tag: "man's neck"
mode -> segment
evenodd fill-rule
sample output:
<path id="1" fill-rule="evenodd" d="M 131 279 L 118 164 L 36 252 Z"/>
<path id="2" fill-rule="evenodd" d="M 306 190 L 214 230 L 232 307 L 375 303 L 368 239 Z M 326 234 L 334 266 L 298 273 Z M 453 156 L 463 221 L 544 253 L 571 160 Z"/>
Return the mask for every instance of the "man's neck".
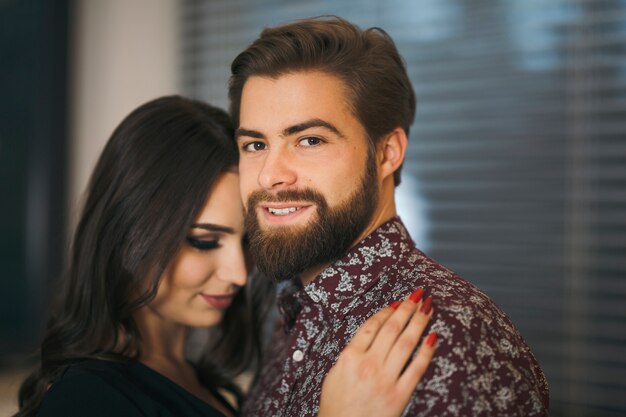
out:
<path id="1" fill-rule="evenodd" d="M 330 263 L 326 263 L 326 264 L 317 265 L 317 266 L 310 268 L 302 273 L 301 275 L 300 273 L 300 279 L 303 285 L 307 285 L 311 282 L 325 269 L 330 265 Z"/>

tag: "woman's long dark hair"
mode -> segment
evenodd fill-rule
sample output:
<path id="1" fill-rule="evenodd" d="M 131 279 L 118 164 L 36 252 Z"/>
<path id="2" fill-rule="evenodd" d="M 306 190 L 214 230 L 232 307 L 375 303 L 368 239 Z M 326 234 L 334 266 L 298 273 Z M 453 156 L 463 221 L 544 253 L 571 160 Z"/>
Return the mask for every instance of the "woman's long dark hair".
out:
<path id="1" fill-rule="evenodd" d="M 129 114 L 116 129 L 106 145 L 91 177 L 82 214 L 71 245 L 69 263 L 62 278 L 58 297 L 53 307 L 41 348 L 41 365 L 24 381 L 19 392 L 19 417 L 35 415 L 47 390 L 69 365 L 90 358 L 137 358 L 141 352 L 141 339 L 131 313 L 155 297 L 162 272 L 177 252 L 218 177 L 237 165 L 237 152 L 230 117 L 223 111 L 201 102 L 177 96 L 169 96 L 150 101 Z M 261 320 L 270 302 L 272 291 L 267 280 L 255 279 L 239 292 L 218 328 L 219 339 L 213 338 L 197 365 L 202 382 L 217 388 L 231 389 L 241 401 L 241 396 L 231 379 L 259 361 Z"/>

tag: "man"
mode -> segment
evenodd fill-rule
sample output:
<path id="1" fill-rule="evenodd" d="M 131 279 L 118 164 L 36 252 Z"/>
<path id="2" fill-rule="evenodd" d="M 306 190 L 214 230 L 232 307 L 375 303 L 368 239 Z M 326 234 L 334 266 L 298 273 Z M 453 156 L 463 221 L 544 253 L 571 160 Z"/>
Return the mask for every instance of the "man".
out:
<path id="1" fill-rule="evenodd" d="M 394 196 L 407 146 L 409 129 L 415 114 L 415 97 L 402 60 L 392 40 L 381 29 L 362 30 L 339 18 L 310 19 L 264 30 L 258 39 L 233 61 L 229 94 L 240 154 L 240 178 L 251 247 L 261 271 L 284 284 L 278 299 L 284 325 L 278 329 L 262 373 L 251 390 L 245 414 L 253 416 L 314 416 L 318 409 L 322 381 L 341 351 L 364 320 L 378 310 L 424 288 L 424 309 L 434 308 L 431 329 L 440 336 L 434 359 L 403 415 L 418 416 L 516 415 L 523 416 L 547 415 L 548 391 L 546 379 L 527 345 L 504 313 L 484 293 L 417 250 L 396 212 Z"/>

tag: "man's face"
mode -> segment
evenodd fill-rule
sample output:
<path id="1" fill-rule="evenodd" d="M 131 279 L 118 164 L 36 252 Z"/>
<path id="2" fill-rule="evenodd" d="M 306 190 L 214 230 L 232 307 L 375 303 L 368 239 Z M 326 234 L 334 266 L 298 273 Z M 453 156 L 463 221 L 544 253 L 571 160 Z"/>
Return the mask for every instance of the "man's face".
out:
<path id="1" fill-rule="evenodd" d="M 239 128 L 237 138 L 241 158 L 239 167 L 242 198 L 247 210 L 246 222 L 253 252 L 262 271 L 277 279 L 284 279 L 340 257 L 362 234 L 369 226 L 378 201 L 378 186 L 375 158 L 370 154 L 365 130 L 349 109 L 342 82 L 336 77 L 320 72 L 298 72 L 281 76 L 275 79 L 255 76 L 247 80 L 242 93 Z"/>

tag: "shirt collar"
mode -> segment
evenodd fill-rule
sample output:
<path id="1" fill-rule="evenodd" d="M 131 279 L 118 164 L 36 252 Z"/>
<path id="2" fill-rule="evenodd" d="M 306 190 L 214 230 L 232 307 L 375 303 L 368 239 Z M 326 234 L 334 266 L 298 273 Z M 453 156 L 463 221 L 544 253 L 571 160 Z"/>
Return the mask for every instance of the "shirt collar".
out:
<path id="1" fill-rule="evenodd" d="M 415 247 L 404 225 L 399 217 L 395 216 L 381 225 L 369 235 L 354 246 L 341 258 L 331 264 L 307 285 L 303 287 L 298 277 L 285 284 L 278 298 L 279 309 L 284 318 L 285 330 L 289 331 L 302 307 L 305 303 L 316 303 L 334 317 L 342 318 L 350 312 L 356 304 L 360 302 L 360 296 L 364 294 L 381 279 L 385 268 L 396 262 L 402 254 Z"/>

